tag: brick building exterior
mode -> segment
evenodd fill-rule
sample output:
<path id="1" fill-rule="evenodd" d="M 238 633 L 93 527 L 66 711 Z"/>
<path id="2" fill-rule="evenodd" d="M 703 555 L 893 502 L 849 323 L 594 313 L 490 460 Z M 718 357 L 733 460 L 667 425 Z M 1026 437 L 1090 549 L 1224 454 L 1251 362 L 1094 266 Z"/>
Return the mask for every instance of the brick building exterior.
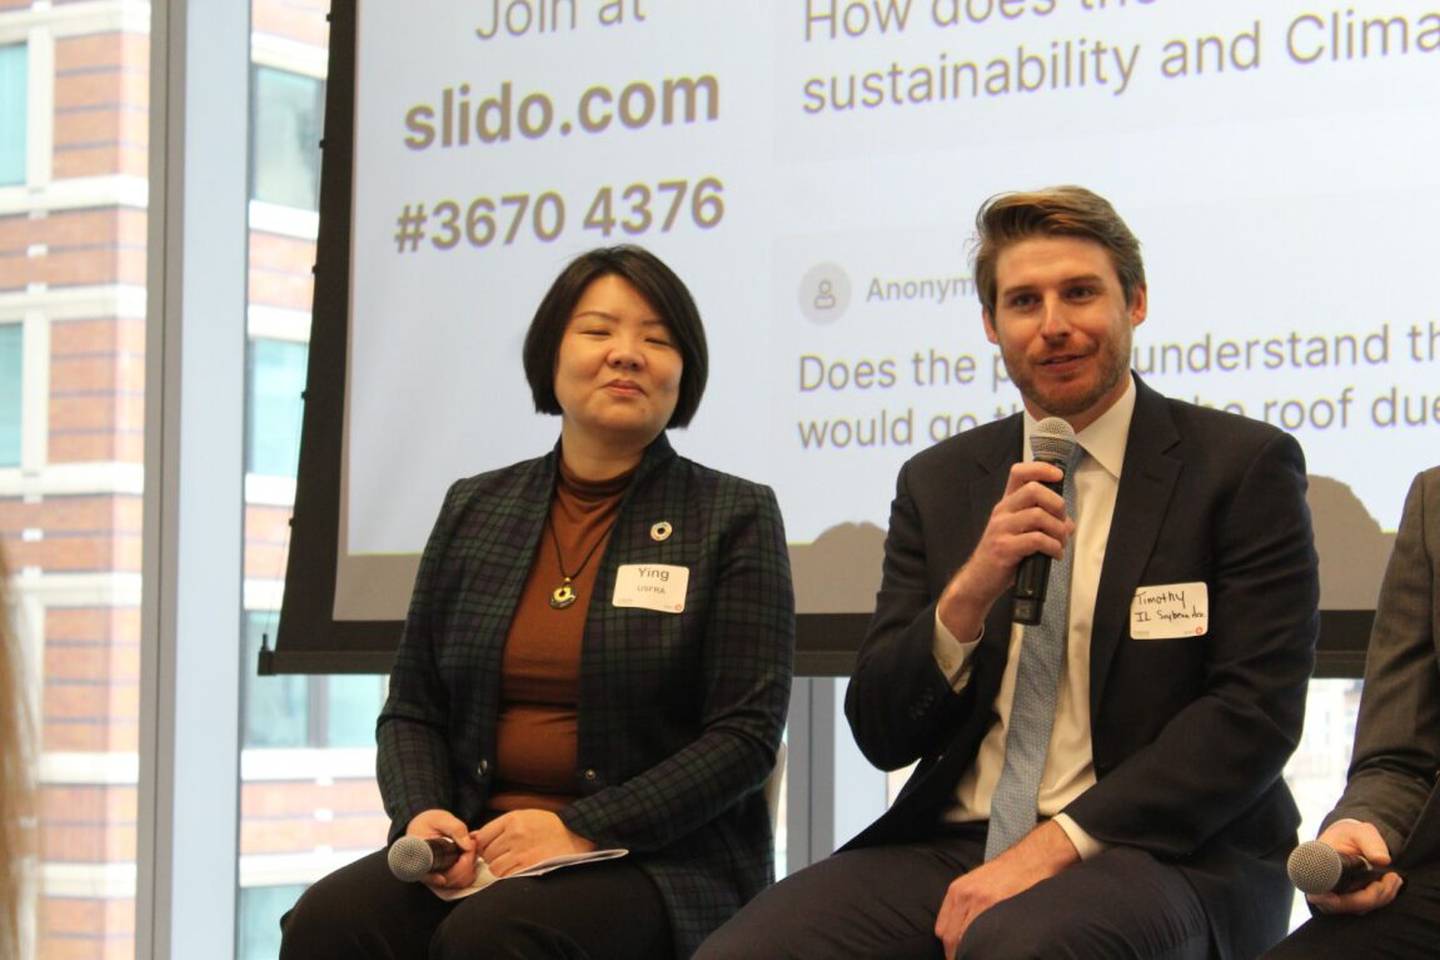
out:
<path id="1" fill-rule="evenodd" d="M 150 4 L 134 0 L 0 0 L 0 540 L 13 573 L 14 615 L 28 660 L 40 736 L 40 853 L 33 956 L 54 960 L 133 957 L 140 667 Z M 273 631 L 283 578 L 311 294 L 319 127 L 326 61 L 326 0 L 255 0 L 252 11 L 250 236 L 248 245 L 246 498 L 244 610 L 216 620 L 235 629 L 218 654 L 243 657 L 240 865 L 237 957 L 273 957 L 275 918 L 305 883 L 383 841 L 385 827 L 373 778 L 372 724 L 382 682 L 377 678 L 252 677 L 259 634 Z"/>

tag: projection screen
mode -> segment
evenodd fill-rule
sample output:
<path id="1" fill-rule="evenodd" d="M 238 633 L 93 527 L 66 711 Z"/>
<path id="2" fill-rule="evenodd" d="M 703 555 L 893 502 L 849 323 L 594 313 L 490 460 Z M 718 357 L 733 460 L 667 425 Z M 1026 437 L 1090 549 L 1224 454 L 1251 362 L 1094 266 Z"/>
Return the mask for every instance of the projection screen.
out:
<path id="1" fill-rule="evenodd" d="M 534 413 L 519 361 L 522 335 L 545 288 L 568 259 L 589 247 L 632 241 L 654 249 L 688 282 L 704 314 L 711 351 L 711 383 L 693 426 L 670 437 L 682 455 L 774 486 L 784 513 L 802 614 L 860 615 L 870 608 L 896 470 L 908 456 L 953 433 L 1018 409 L 1019 398 L 985 336 L 966 255 L 976 207 L 996 191 L 1080 183 L 1109 197 L 1142 241 L 1149 282 L 1150 319 L 1136 332 L 1133 367 L 1160 392 L 1276 423 L 1299 438 L 1307 455 L 1322 567 L 1327 643 L 1357 655 L 1411 476 L 1440 459 L 1440 308 L 1432 292 L 1440 193 L 1440 7 L 1397 0 L 1387 4 L 1150 0 L 668 0 L 413 0 L 404 4 L 362 2 L 334 16 L 311 369 L 291 560 L 274 670 L 382 670 L 398 635 L 419 553 L 447 486 L 457 478 L 544 453 L 558 437 L 559 420 Z M 852 636 L 861 618 L 811 619 L 808 636 L 834 629 Z"/>

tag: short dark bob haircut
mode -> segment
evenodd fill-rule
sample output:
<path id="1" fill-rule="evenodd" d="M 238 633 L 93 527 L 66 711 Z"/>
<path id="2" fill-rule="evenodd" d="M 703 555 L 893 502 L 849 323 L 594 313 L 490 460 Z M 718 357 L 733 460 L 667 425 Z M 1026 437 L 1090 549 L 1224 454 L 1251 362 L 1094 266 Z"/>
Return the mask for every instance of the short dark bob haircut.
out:
<path id="1" fill-rule="evenodd" d="M 672 270 L 655 255 L 636 245 L 620 245 L 583 252 L 568 264 L 545 294 L 530 324 L 523 347 L 523 364 L 537 412 L 559 415 L 562 411 L 553 388 L 560 344 L 575 307 L 589 285 L 596 280 L 611 275 L 627 280 L 664 321 L 681 355 L 683 367 L 676 406 L 666 428 L 688 426 L 697 411 L 708 377 L 708 348 L 699 311 L 687 287 Z"/>

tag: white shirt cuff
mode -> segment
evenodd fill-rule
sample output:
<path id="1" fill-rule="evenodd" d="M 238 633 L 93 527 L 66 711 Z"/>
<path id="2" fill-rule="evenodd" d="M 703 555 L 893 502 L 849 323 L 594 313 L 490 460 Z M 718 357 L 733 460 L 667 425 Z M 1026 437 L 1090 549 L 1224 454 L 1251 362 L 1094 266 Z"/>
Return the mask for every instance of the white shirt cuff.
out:
<path id="1" fill-rule="evenodd" d="M 975 638 L 970 642 L 960 642 L 943 623 L 940 619 L 937 606 L 934 622 L 932 652 L 935 662 L 946 678 L 954 691 L 958 692 L 966 686 L 970 677 L 971 669 L 970 657 L 983 636 L 983 625 Z"/>
<path id="2" fill-rule="evenodd" d="M 1082 861 L 1089 859 L 1106 849 L 1107 845 L 1095 839 L 1082 829 L 1066 814 L 1060 813 L 1055 815 L 1052 819 L 1064 832 L 1077 851 Z"/>

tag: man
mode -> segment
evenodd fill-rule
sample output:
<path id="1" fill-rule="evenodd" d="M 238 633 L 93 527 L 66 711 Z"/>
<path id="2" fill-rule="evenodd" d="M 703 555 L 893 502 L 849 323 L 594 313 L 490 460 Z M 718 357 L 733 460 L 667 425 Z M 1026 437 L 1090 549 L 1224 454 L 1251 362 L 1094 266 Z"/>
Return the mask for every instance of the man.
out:
<path id="1" fill-rule="evenodd" d="M 1145 320 L 1148 295 L 1137 241 L 1106 200 L 1080 187 L 994 197 L 980 209 L 974 268 L 985 328 L 1021 393 L 1026 413 L 973 429 L 915 456 L 899 475 L 877 607 L 847 694 L 847 717 L 865 756 L 888 770 L 920 762 L 891 809 L 834 856 L 768 889 L 705 943 L 701 959 L 771 957 L 1250 957 L 1282 937 L 1291 892 L 1283 869 L 1300 818 L 1280 773 L 1299 736 L 1317 628 L 1318 585 L 1301 450 L 1292 438 L 1262 423 L 1162 398 L 1129 373 L 1132 329 Z M 1035 421 L 1053 415 L 1073 426 L 1082 455 L 1065 486 L 1076 506 L 1043 484 L 1062 482 L 1062 470 L 1024 457 Z M 1012 585 L 1023 557 L 1050 555 L 1052 576 L 1040 633 L 1012 624 Z M 1048 691 L 1033 663 L 1052 663 Z"/>
<path id="2" fill-rule="evenodd" d="M 1319 840 L 1342 852 L 1363 856 L 1376 868 L 1396 867 L 1356 892 L 1309 896 L 1317 915 L 1267 956 L 1277 958 L 1434 957 L 1440 940 L 1440 787 L 1436 787 L 1440 758 L 1440 466 L 1418 475 L 1410 488 L 1396 541 L 1381 590 L 1367 660 L 1365 681 L 1348 784 L 1336 808 L 1326 817 Z"/>

